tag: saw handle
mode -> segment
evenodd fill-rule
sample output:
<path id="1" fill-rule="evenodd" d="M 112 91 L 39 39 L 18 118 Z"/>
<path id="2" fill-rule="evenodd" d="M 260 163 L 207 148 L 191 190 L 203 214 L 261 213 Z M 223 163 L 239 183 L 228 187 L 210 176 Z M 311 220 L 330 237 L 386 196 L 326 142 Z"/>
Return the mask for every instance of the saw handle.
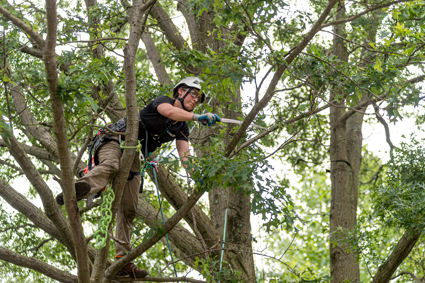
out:
<path id="1" fill-rule="evenodd" d="M 205 126 L 209 125 L 208 124 L 207 120 L 205 119 L 204 121 L 203 119 L 201 123 Z"/>

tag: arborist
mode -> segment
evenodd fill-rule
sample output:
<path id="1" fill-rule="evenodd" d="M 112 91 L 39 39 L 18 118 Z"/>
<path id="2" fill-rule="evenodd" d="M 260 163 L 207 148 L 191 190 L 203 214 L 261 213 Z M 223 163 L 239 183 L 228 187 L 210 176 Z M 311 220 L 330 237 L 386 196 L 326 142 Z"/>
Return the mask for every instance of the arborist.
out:
<path id="1" fill-rule="evenodd" d="M 176 146 L 181 162 L 187 161 L 190 156 L 189 149 L 189 129 L 186 121 L 198 121 L 211 126 L 222 119 L 217 115 L 212 113 L 200 114 L 191 113 L 198 104 L 204 102 L 206 96 L 201 91 L 202 80 L 197 77 L 187 77 L 180 81 L 173 89 L 173 98 L 165 96 L 160 96 L 155 99 L 139 112 L 139 129 L 138 138 L 142 145 L 142 151 L 146 157 L 164 143 L 176 140 Z M 119 143 L 126 137 L 120 136 L 108 135 L 106 131 L 100 131 L 92 143 L 91 148 L 93 152 L 95 167 L 75 182 L 75 188 L 78 201 L 98 193 L 118 174 L 120 159 L 123 153 Z M 130 239 L 138 202 L 138 195 L 141 190 L 140 157 L 136 154 L 131 167 L 129 177 L 124 189 L 120 206 L 117 212 L 116 229 L 116 238 L 122 242 L 128 243 L 128 245 L 116 244 L 116 259 L 120 258 L 131 250 Z M 142 278 L 148 275 L 147 271 L 139 268 L 132 262 L 124 267 L 117 275 L 135 278 Z M 124 118 L 108 127 L 112 130 L 118 132 L 125 132 L 126 126 L 126 120 Z M 60 205 L 64 204 L 62 192 L 56 198 L 56 202 Z M 89 168 L 92 163 L 89 159 Z"/>

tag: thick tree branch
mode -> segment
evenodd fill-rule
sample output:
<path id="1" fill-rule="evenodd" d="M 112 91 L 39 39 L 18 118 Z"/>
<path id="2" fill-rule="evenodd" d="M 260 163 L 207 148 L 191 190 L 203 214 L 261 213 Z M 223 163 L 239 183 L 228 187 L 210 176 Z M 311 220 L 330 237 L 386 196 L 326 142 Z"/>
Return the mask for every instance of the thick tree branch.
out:
<path id="1" fill-rule="evenodd" d="M 77 277 L 61 270 L 42 261 L 38 259 L 30 257 L 23 256 L 16 253 L 10 250 L 0 247 L 0 259 L 22 267 L 26 267 L 39 272 L 53 279 L 57 280 L 61 282 L 72 283 L 77 283 L 78 281 Z"/>
<path id="2" fill-rule="evenodd" d="M 18 112 L 22 122 L 25 127 L 27 131 L 27 135 L 31 135 L 47 150 L 51 153 L 57 156 L 58 152 L 57 146 L 51 134 L 41 125 L 39 123 L 28 106 L 27 102 L 23 93 L 22 88 L 18 84 L 14 85 L 10 82 L 7 87 L 11 90 L 11 95 L 13 100 L 16 111 Z"/>
<path id="3" fill-rule="evenodd" d="M 169 239 L 179 251 L 183 256 L 188 256 L 193 254 L 197 254 L 203 252 L 204 250 L 199 240 L 194 235 L 184 228 L 180 226 L 176 226 L 175 228 L 171 230 L 168 234 Z M 144 199 L 139 199 L 139 203 L 137 213 L 140 216 L 144 219 L 146 224 L 151 227 L 157 227 L 157 223 L 163 221 L 160 215 L 156 209 Z M 186 263 L 193 264 L 195 258 L 188 258 L 188 262 L 187 260 Z M 164 216 L 165 221 L 169 220 L 168 216 Z"/>
<path id="4" fill-rule="evenodd" d="M 78 208 L 73 178 L 72 163 L 66 131 L 67 129 L 62 101 L 58 94 L 58 78 L 55 48 L 56 48 L 57 17 L 56 0 L 46 0 L 47 34 L 44 52 L 44 59 L 46 74 L 54 121 L 54 130 L 56 141 L 58 148 L 58 153 L 62 175 L 61 181 L 65 206 L 69 217 L 68 217 L 71 227 L 71 233 L 75 249 L 78 272 L 78 280 L 82 282 L 89 282 L 90 278 L 89 273 L 89 265 L 87 249 L 87 245 Z"/>
<path id="5" fill-rule="evenodd" d="M 190 35 L 192 49 L 197 50 L 201 52 L 205 52 L 207 45 L 207 39 L 205 31 L 213 29 L 211 27 L 207 28 L 206 25 L 212 22 L 207 18 L 212 11 L 212 9 L 208 11 L 204 11 L 201 15 L 195 15 L 191 9 L 189 4 L 187 0 L 178 0 L 177 8 L 183 15 L 187 24 Z"/>
<path id="6" fill-rule="evenodd" d="M 160 235 L 158 231 L 149 239 L 135 248 L 122 258 L 121 260 L 117 261 L 108 268 L 105 273 L 105 277 L 110 279 L 117 272 L 128 262 L 134 259 L 139 256 L 145 252 L 155 244 L 163 237 L 173 229 L 178 223 L 192 208 L 196 203 L 202 196 L 203 192 L 196 191 L 192 194 L 181 208 L 163 225 L 162 230 Z"/>
<path id="7" fill-rule="evenodd" d="M 139 126 L 137 97 L 136 84 L 135 61 L 137 51 L 143 27 L 143 15 L 145 11 L 155 4 L 156 0 L 150 0 L 143 4 L 141 0 L 134 0 L 130 22 L 130 31 L 128 43 L 124 46 L 124 64 L 125 86 L 125 99 L 127 114 L 127 119 L 126 138 L 125 142 L 127 147 L 135 147 L 137 143 Z M 118 173 L 114 180 L 113 185 L 115 193 L 115 199 L 111 211 L 114 216 L 121 204 L 122 195 L 135 154 L 134 148 L 126 148 L 124 151 L 120 160 L 120 168 Z M 108 237 L 106 246 L 100 250 L 99 255 L 95 262 L 95 268 L 91 278 L 102 275 L 105 268 L 106 260 L 108 254 L 109 242 Z M 121 269 L 129 260 L 119 268 Z"/>
<path id="8" fill-rule="evenodd" d="M 163 63 L 162 59 L 153 39 L 149 32 L 143 32 L 141 37 L 144 44 L 146 48 L 147 52 L 148 59 L 150 60 L 153 65 L 155 72 L 159 82 L 163 85 L 172 85 L 172 82 L 170 77 L 167 72 L 164 64 Z"/>
<path id="9" fill-rule="evenodd" d="M 159 3 L 158 3 L 153 6 L 150 13 L 157 21 L 158 25 L 160 28 L 165 34 L 165 35 L 169 42 L 173 44 L 178 50 L 182 50 L 185 49 L 185 41 L 167 13 L 162 7 Z"/>
<path id="10" fill-rule="evenodd" d="M 12 22 L 12 23 L 23 31 L 30 36 L 33 40 L 39 44 L 40 48 L 43 48 L 44 44 L 44 42 L 43 38 L 30 27 L 23 21 L 14 15 L 1 5 L 0 6 L 0 13 L 7 19 Z"/>
<path id="11" fill-rule="evenodd" d="M 60 241 L 64 243 L 64 235 L 60 232 L 49 218 L 37 207 L 30 202 L 26 197 L 19 193 L 5 181 L 0 178 L 0 196 L 16 210 L 24 215 L 38 227 L 48 234 L 54 237 Z"/>
<path id="12" fill-rule="evenodd" d="M 275 73 L 263 98 L 252 108 L 250 112 L 246 117 L 239 129 L 235 133 L 233 138 L 225 150 L 225 156 L 229 157 L 231 153 L 245 133 L 247 129 L 254 119 L 258 112 L 262 110 L 268 103 L 274 95 L 274 91 L 284 72 L 287 68 L 292 62 L 301 52 L 304 49 L 314 36 L 320 29 L 320 27 L 330 12 L 333 7 L 337 2 L 337 0 L 329 0 L 327 5 L 317 21 L 311 29 L 303 39 L 294 49 L 289 55 L 286 60 L 284 65 L 279 65 Z"/>
<path id="13" fill-rule="evenodd" d="M 25 145 L 27 144 L 17 142 L 17 143 L 25 152 L 26 153 L 40 159 L 48 160 L 56 163 L 60 163 L 57 157 L 45 150 L 41 148 Z M 0 147 L 7 147 L 7 143 L 2 139 L 0 139 Z"/>
<path id="14" fill-rule="evenodd" d="M 40 196 L 45 210 L 47 215 L 53 222 L 60 232 L 62 236 L 61 237 L 64 241 L 65 245 L 69 250 L 72 253 L 74 249 L 70 235 L 70 230 L 66 220 L 63 214 L 59 209 L 55 201 L 54 200 L 52 192 L 45 182 L 41 177 L 36 168 L 29 158 L 22 149 L 13 134 L 9 139 L 10 145 L 9 150 L 11 154 L 15 159 L 18 163 L 24 172 L 27 178 L 34 187 Z"/>
<path id="15" fill-rule="evenodd" d="M 388 283 L 396 270 L 399 266 L 409 254 L 421 235 L 421 232 L 415 231 L 408 229 L 403 235 L 397 244 L 392 251 L 390 255 L 383 265 L 379 266 L 378 270 L 373 279 L 372 283 Z"/>
<path id="16" fill-rule="evenodd" d="M 43 52 L 41 50 L 33 48 L 26 46 L 22 46 L 21 49 L 22 52 L 30 55 L 42 60 L 43 58 Z"/>

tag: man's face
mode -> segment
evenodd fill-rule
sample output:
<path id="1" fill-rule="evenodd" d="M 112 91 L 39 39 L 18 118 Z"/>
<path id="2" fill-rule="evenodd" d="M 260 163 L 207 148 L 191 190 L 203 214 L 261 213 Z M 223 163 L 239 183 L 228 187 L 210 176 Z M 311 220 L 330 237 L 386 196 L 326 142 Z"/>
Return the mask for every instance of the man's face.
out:
<path id="1" fill-rule="evenodd" d="M 189 111 L 193 110 L 202 99 L 202 95 L 200 94 L 198 89 L 195 89 L 193 88 L 186 97 L 184 101 L 184 105 L 186 109 L 191 110 Z M 189 89 L 184 90 L 183 88 L 180 88 L 179 92 L 179 96 L 182 97 L 185 95 L 188 90 Z"/>

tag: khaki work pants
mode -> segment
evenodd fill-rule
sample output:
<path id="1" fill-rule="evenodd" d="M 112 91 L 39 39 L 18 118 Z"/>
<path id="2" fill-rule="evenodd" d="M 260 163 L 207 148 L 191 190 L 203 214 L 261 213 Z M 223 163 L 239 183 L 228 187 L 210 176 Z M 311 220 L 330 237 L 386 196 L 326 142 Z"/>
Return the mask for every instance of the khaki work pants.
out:
<path id="1" fill-rule="evenodd" d="M 122 255 L 131 250 L 130 242 L 133 225 L 133 221 L 136 215 L 141 176 L 136 174 L 133 179 L 127 182 L 125 186 L 120 206 L 117 212 L 116 231 L 116 237 L 122 241 L 128 243 L 128 245 L 123 245 L 116 243 L 116 251 L 117 255 Z M 85 182 L 91 185 L 91 190 L 87 197 L 96 193 L 110 183 L 118 172 L 120 159 L 122 155 L 122 152 L 118 143 L 113 141 L 112 141 L 98 148 L 99 164 L 76 182 Z M 133 172 L 140 172 L 140 163 L 138 155 L 136 154 L 130 170 Z"/>

